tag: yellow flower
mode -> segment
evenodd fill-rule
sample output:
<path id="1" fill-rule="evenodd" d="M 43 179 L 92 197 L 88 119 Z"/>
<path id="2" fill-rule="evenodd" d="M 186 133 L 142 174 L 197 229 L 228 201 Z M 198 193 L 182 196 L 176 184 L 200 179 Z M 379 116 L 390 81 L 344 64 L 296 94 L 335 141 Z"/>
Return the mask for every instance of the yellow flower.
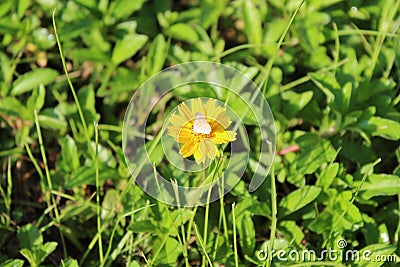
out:
<path id="1" fill-rule="evenodd" d="M 231 124 L 230 117 L 226 115 L 226 108 L 218 106 L 215 99 L 209 99 L 204 106 L 201 99 L 190 99 L 190 109 L 185 103 L 179 104 L 178 109 L 179 115 L 175 114 L 172 114 L 168 121 L 173 125 L 168 126 L 168 134 L 174 138 L 178 142 L 183 144 L 180 149 L 180 154 L 186 158 L 194 155 L 197 164 L 204 163 L 207 157 L 212 160 L 216 157 L 220 157 L 220 153 L 216 145 L 231 142 L 236 140 L 236 133 L 232 131 L 227 131 L 226 128 Z"/>

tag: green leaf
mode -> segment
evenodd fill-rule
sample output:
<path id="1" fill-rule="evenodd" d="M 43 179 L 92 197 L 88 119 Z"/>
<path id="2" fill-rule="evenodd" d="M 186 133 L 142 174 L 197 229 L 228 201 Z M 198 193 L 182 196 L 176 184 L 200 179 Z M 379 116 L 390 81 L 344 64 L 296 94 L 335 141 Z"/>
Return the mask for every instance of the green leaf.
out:
<path id="1" fill-rule="evenodd" d="M 7 116 L 19 116 L 22 114 L 27 114 L 26 109 L 24 105 L 22 105 L 20 101 L 14 97 L 7 97 L 3 98 L 0 98 L 0 113 L 2 113 L 6 115 Z"/>
<path id="2" fill-rule="evenodd" d="M 79 62 L 92 61 L 101 63 L 105 63 L 109 62 L 109 56 L 101 51 L 99 48 L 95 47 L 91 47 L 89 48 L 75 48 L 70 52 L 69 57 Z"/>
<path id="3" fill-rule="evenodd" d="M 147 71 L 149 76 L 150 76 L 162 70 L 167 54 L 167 44 L 163 36 L 164 35 L 158 34 L 151 44 L 149 48 L 147 64 Z"/>
<path id="4" fill-rule="evenodd" d="M 20 1 L 19 1 L 17 13 L 18 14 L 18 18 L 22 18 L 25 14 L 26 11 L 32 3 L 32 1 L 30 0 L 22 0 Z"/>
<path id="5" fill-rule="evenodd" d="M 43 245 L 39 247 L 34 249 L 34 251 L 33 251 L 35 255 L 36 263 L 39 265 L 55 250 L 58 244 L 57 242 L 48 242 Z"/>
<path id="6" fill-rule="evenodd" d="M 154 241 L 153 250 L 155 251 L 159 251 L 157 250 L 161 249 L 159 254 L 157 258 L 154 263 L 158 265 L 160 264 L 167 265 L 171 264 L 172 265 L 176 263 L 178 258 L 181 253 L 182 248 L 178 241 L 173 238 L 169 237 L 168 237 L 165 243 L 162 242 L 161 238 L 157 238 L 155 242 Z"/>
<path id="7" fill-rule="evenodd" d="M 199 37 L 197 33 L 193 28 L 193 27 L 188 24 L 182 23 L 177 23 L 168 28 L 166 33 L 172 36 L 172 38 L 179 40 L 189 42 L 187 43 L 193 44 L 199 40 Z"/>
<path id="8" fill-rule="evenodd" d="M 316 84 L 327 97 L 327 102 L 332 109 L 337 111 L 343 114 L 347 114 L 349 109 L 351 95 L 352 93 L 352 85 L 350 82 L 346 83 L 343 87 L 339 84 L 335 76 L 331 74 L 327 74 L 309 73 L 310 77 L 312 81 Z"/>
<path id="9" fill-rule="evenodd" d="M 353 204 L 349 201 L 352 197 L 352 191 L 347 191 L 339 192 L 333 189 L 325 192 L 328 194 L 328 201 L 326 209 L 317 216 L 308 226 L 309 229 L 319 234 L 321 234 L 327 231 L 330 232 L 334 227 L 334 230 L 340 232 L 348 230 L 350 231 L 354 231 L 363 227 L 363 221 L 361 213 L 359 209 Z"/>
<path id="10" fill-rule="evenodd" d="M 261 112 L 257 106 L 258 105 L 254 105 L 254 106 L 250 108 L 246 102 L 246 100 L 251 99 L 251 94 L 246 92 L 241 94 L 242 97 L 230 97 L 229 102 L 230 107 L 237 113 L 239 117 L 243 116 L 244 113 L 245 115 L 242 121 L 247 125 L 258 125 L 257 119 L 256 118 L 254 114 L 261 114 Z"/>
<path id="11" fill-rule="evenodd" d="M 134 261 L 130 263 L 129 267 L 140 267 L 139 263 L 135 261 Z"/>
<path id="12" fill-rule="evenodd" d="M 79 267 L 78 261 L 75 259 L 69 258 L 67 259 L 62 263 L 58 266 L 61 267 Z"/>
<path id="13" fill-rule="evenodd" d="M 149 38 L 145 35 L 133 34 L 131 34 L 124 36 L 124 39 L 118 40 L 113 50 L 111 60 L 115 65 L 118 65 L 124 61 L 130 58 L 135 54 L 144 46 L 148 39 Z"/>
<path id="14" fill-rule="evenodd" d="M 315 185 L 319 187 L 323 187 L 325 191 L 326 190 L 329 188 L 332 183 L 338 172 L 339 166 L 339 164 L 335 162 L 336 163 L 331 164 L 325 169 L 324 169 L 318 177 L 317 181 Z"/>
<path id="15" fill-rule="evenodd" d="M 262 41 L 262 24 L 259 11 L 255 6 L 253 2 L 251 1 L 244 1 L 243 4 L 243 15 L 244 25 L 246 36 L 248 40 L 248 43 L 253 44 L 260 44 Z M 254 51 L 260 51 L 260 47 L 256 47 Z"/>
<path id="16" fill-rule="evenodd" d="M 110 9 L 112 10 L 112 16 L 117 19 L 124 19 L 128 17 L 134 12 L 140 9 L 146 0 L 134 0 L 136 1 L 128 0 L 118 0 L 116 1 L 112 1 L 110 5 Z"/>
<path id="17" fill-rule="evenodd" d="M 372 244 L 365 247 L 359 251 L 359 255 L 363 255 L 360 259 L 360 260 L 357 264 L 357 266 L 364 267 L 370 267 L 381 266 L 386 263 L 382 259 L 387 259 L 389 256 L 393 258 L 392 262 L 397 262 L 397 264 L 400 260 L 399 257 L 395 254 L 396 248 L 396 246 L 393 246 L 385 244 Z M 377 260 L 381 259 L 381 261 Z"/>
<path id="18" fill-rule="evenodd" d="M 240 214 L 237 220 L 237 228 L 240 239 L 239 240 L 243 253 L 247 255 L 252 256 L 255 248 L 255 231 L 254 224 L 253 222 L 249 211 L 245 211 L 241 216 Z"/>
<path id="19" fill-rule="evenodd" d="M 28 248 L 24 248 L 20 250 L 20 253 L 27 259 L 30 264 L 30 266 L 37 266 L 39 265 L 36 261 L 35 257 L 31 250 L 27 249 Z"/>
<path id="20" fill-rule="evenodd" d="M 391 140 L 399 140 L 400 138 L 400 123 L 396 121 L 388 119 L 375 116 L 373 116 L 368 120 L 364 120 L 357 124 L 357 126 L 372 136 L 377 136 Z"/>
<path id="21" fill-rule="evenodd" d="M 13 2 L 9 1 L 5 1 L 0 3 L 0 17 L 2 17 L 6 15 L 10 10 L 12 7 L 13 11 L 15 8 L 15 4 Z"/>
<path id="22" fill-rule="evenodd" d="M 157 223 L 159 229 L 165 230 L 162 228 L 164 228 L 168 229 L 169 233 L 169 234 L 174 236 L 178 234 L 176 230 L 178 230 L 180 226 L 184 224 L 191 219 L 193 215 L 193 211 L 188 209 L 185 209 L 181 210 L 174 210 L 171 214 L 171 216 L 163 216 L 163 221 Z M 164 213 L 169 212 L 164 210 L 162 212 Z"/>
<path id="23" fill-rule="evenodd" d="M 224 12 L 225 4 L 226 6 L 226 2 L 225 0 L 221 1 L 208 0 L 205 0 L 201 1 L 201 8 L 202 12 L 200 13 L 199 22 L 199 23 L 203 29 L 208 29 L 212 24 L 217 22 L 218 21 L 218 17 Z"/>
<path id="24" fill-rule="evenodd" d="M 74 139 L 68 135 L 58 141 L 61 147 L 61 158 L 60 165 L 64 171 L 70 172 L 73 171 L 77 170 L 80 166 L 79 155 L 77 147 Z"/>
<path id="25" fill-rule="evenodd" d="M 87 86 L 85 87 L 80 89 L 77 95 L 81 106 L 83 111 L 85 120 L 88 125 L 88 127 L 92 125 L 94 121 L 96 121 L 95 97 L 93 86 Z"/>
<path id="26" fill-rule="evenodd" d="M 13 87 L 11 91 L 11 95 L 19 95 L 30 91 L 37 87 L 41 84 L 46 85 L 54 81 L 54 80 L 58 74 L 55 70 L 47 68 L 42 68 L 44 69 L 39 69 L 33 70 L 27 73 L 22 75 L 13 83 Z"/>
<path id="27" fill-rule="evenodd" d="M 19 259 L 10 259 L 0 264 L 0 267 L 22 267 L 24 265 L 24 261 Z"/>
<path id="28" fill-rule="evenodd" d="M 304 233 L 303 233 L 301 228 L 297 225 L 295 221 L 286 221 L 286 220 L 280 222 L 278 227 L 279 231 L 280 232 L 284 233 L 286 240 L 293 240 L 296 242 L 294 243 L 300 244 L 302 241 L 304 237 Z"/>
<path id="29" fill-rule="evenodd" d="M 75 2 L 85 7 L 92 8 L 90 9 L 95 9 L 97 6 L 97 1 L 95 0 L 75 0 Z"/>
<path id="30" fill-rule="evenodd" d="M 344 141 L 342 145 L 342 150 L 340 151 L 340 155 L 341 155 L 352 161 L 357 162 L 362 165 L 374 161 L 377 157 L 371 147 L 361 144 L 353 143 L 355 142 Z"/>
<path id="31" fill-rule="evenodd" d="M 67 124 L 65 120 L 66 119 L 61 116 L 56 111 L 56 110 L 50 108 L 44 110 L 38 115 L 38 119 L 41 127 L 49 129 L 53 129 L 58 130 L 62 132 L 67 128 Z"/>
<path id="32" fill-rule="evenodd" d="M 287 91 L 283 93 L 282 94 L 282 100 L 286 100 L 283 107 L 283 112 L 286 116 L 288 119 L 292 118 L 310 102 L 313 96 L 313 92 L 309 91 L 299 94 L 292 91 Z"/>
<path id="33" fill-rule="evenodd" d="M 110 49 L 111 45 L 106 38 L 103 33 L 102 29 L 100 29 L 97 24 L 95 27 L 90 28 L 89 32 L 83 35 L 82 34 L 82 38 L 87 47 L 94 47 L 98 49 L 102 53 L 107 53 Z"/>
<path id="34" fill-rule="evenodd" d="M 329 162 L 333 159 L 336 154 L 329 141 L 321 138 L 316 135 L 311 133 L 308 133 L 303 135 L 296 139 L 296 141 L 299 146 L 301 150 L 300 154 L 298 155 L 297 168 L 297 174 L 308 174 L 312 173 L 318 169 L 324 162 Z"/>
<path id="35" fill-rule="evenodd" d="M 279 210 L 281 211 L 277 213 L 281 216 L 285 216 L 294 212 L 300 209 L 310 203 L 317 198 L 321 191 L 321 188 L 314 186 L 305 186 L 292 192 L 281 200 L 279 206 Z"/>
<path id="36" fill-rule="evenodd" d="M 157 231 L 157 226 L 150 220 L 143 220 L 139 221 L 135 221 L 129 225 L 128 230 L 133 232 L 136 233 L 145 232 L 149 232 L 153 233 Z"/>
<path id="37" fill-rule="evenodd" d="M 29 98 L 27 102 L 27 106 L 28 112 L 29 112 L 33 115 L 34 110 L 35 110 L 39 113 L 45 102 L 45 91 L 46 93 L 44 86 L 41 84 L 33 90 L 32 94 Z"/>
<path id="38" fill-rule="evenodd" d="M 113 153 L 109 148 L 105 147 L 100 144 L 98 144 L 98 157 L 100 162 L 106 166 L 113 168 L 116 167 L 116 162 Z M 93 142 L 91 142 L 92 151 L 95 151 L 96 149 L 96 144 Z"/>
<path id="39" fill-rule="evenodd" d="M 384 196 L 397 195 L 400 191 L 400 177 L 395 175 L 383 174 L 373 174 L 368 177 L 367 181 L 363 184 L 360 190 L 360 196 L 365 199 L 369 199 L 376 196 Z"/>
<path id="40" fill-rule="evenodd" d="M 86 184 L 95 184 L 95 170 L 94 166 L 83 166 L 80 168 L 72 174 L 70 180 L 68 181 L 64 184 L 65 188 L 69 189 Z M 110 179 L 117 177 L 117 175 L 116 170 L 103 165 L 100 165 L 99 170 L 99 178 L 100 182 L 104 182 L 105 180 Z"/>
<path id="41" fill-rule="evenodd" d="M 104 219 L 108 218 L 114 207 L 116 207 L 118 203 L 120 195 L 118 190 L 112 189 L 109 190 L 108 189 L 101 205 L 102 207 L 101 218 Z"/>
<path id="42" fill-rule="evenodd" d="M 41 246 L 43 242 L 43 238 L 37 227 L 31 224 L 29 224 L 22 226 L 18 231 L 18 239 L 20 243 L 20 248 L 25 248 L 29 250 L 33 250 L 34 247 Z"/>

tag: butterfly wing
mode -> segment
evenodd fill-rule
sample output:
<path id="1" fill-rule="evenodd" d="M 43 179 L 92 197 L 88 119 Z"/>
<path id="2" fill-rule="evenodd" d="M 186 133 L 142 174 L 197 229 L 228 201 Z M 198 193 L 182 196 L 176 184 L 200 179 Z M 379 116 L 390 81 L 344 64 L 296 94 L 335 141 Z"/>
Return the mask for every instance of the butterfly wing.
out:
<path id="1" fill-rule="evenodd" d="M 193 131 L 199 134 L 210 134 L 211 130 L 211 127 L 207 121 L 205 116 L 200 112 L 197 112 L 194 118 Z"/>

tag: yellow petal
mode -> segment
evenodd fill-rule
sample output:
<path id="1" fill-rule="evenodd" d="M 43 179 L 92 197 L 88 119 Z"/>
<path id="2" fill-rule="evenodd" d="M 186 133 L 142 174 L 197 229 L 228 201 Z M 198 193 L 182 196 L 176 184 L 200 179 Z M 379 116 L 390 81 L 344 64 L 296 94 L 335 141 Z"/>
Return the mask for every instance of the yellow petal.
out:
<path id="1" fill-rule="evenodd" d="M 219 144 L 231 142 L 236 140 L 236 133 L 232 131 L 224 131 L 222 132 L 215 132 L 215 134 L 213 138 L 211 138 L 215 144 Z"/>
<path id="2" fill-rule="evenodd" d="M 186 142 L 188 143 L 184 143 L 180 150 L 180 155 L 181 153 L 184 158 L 185 156 L 185 158 L 190 156 L 193 155 L 198 148 L 198 144 L 193 142 Z"/>
<path id="3" fill-rule="evenodd" d="M 217 148 L 213 141 L 209 139 L 205 139 L 202 143 L 205 145 L 206 153 L 207 157 L 211 159 L 211 160 L 215 160 L 214 159 L 217 153 Z"/>
<path id="4" fill-rule="evenodd" d="M 168 136 L 169 135 L 177 140 L 177 139 L 179 135 L 180 130 L 181 132 L 181 127 L 177 126 L 168 126 L 167 128 L 168 132 Z"/>
<path id="5" fill-rule="evenodd" d="M 219 114 L 215 120 L 222 125 L 225 129 L 228 128 L 231 123 L 230 118 L 229 116 L 225 116 L 225 110 L 224 112 Z"/>
<path id="6" fill-rule="evenodd" d="M 236 140 L 237 133 L 233 131 L 226 131 L 228 134 L 231 142 Z"/>
<path id="7" fill-rule="evenodd" d="M 195 159 L 197 164 L 198 164 L 202 163 L 200 161 L 201 156 L 201 152 L 199 148 L 195 151 L 194 156 Z"/>
<path id="8" fill-rule="evenodd" d="M 197 164 L 205 163 L 207 156 L 207 149 L 208 149 L 205 144 L 204 140 L 202 141 L 201 141 L 196 152 L 194 156 Z"/>
<path id="9" fill-rule="evenodd" d="M 218 148 L 216 148 L 216 156 L 219 157 L 220 157 L 220 152 Z"/>
<path id="10" fill-rule="evenodd" d="M 178 110 L 179 112 L 186 121 L 188 121 L 192 119 L 193 117 L 191 112 L 187 105 L 184 103 L 182 103 L 182 104 L 178 106 Z"/>
<path id="11" fill-rule="evenodd" d="M 201 99 L 199 98 L 195 98 L 197 99 L 191 99 L 191 106 L 192 114 L 192 118 L 194 118 L 194 117 L 197 112 L 201 112 L 203 115 L 207 116 L 207 114 Z"/>
<path id="12" fill-rule="evenodd" d="M 225 128 L 220 123 L 216 121 L 212 121 L 210 125 L 212 129 L 212 132 L 221 132 L 225 131 Z"/>
<path id="13" fill-rule="evenodd" d="M 206 112 L 205 116 L 207 116 L 209 118 L 214 119 L 216 118 L 218 109 L 216 107 L 216 100 L 214 99 L 209 99 L 206 104 L 205 107 Z"/>
<path id="14" fill-rule="evenodd" d="M 187 128 L 182 128 L 179 133 L 178 138 L 178 142 L 183 143 L 191 142 L 192 140 L 192 130 Z"/>
<path id="15" fill-rule="evenodd" d="M 198 164 L 203 163 L 205 162 L 207 157 L 213 161 L 216 155 L 216 151 L 217 149 L 214 143 L 209 139 L 205 139 L 201 142 L 200 142 L 196 159 L 196 152 L 195 155 L 196 163 Z"/>
<path id="16" fill-rule="evenodd" d="M 172 114 L 169 119 L 170 123 L 174 125 L 175 126 L 184 126 L 187 122 L 189 120 L 187 120 L 180 116 L 176 114 Z"/>

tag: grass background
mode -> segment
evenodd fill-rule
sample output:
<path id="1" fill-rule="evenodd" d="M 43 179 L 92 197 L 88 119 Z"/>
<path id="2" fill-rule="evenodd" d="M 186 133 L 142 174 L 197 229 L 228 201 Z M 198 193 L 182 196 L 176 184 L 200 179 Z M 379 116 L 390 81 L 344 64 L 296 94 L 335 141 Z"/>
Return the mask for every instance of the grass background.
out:
<path id="1" fill-rule="evenodd" d="M 340 249 L 337 242 L 345 238 L 347 245 L 343 250 L 371 251 L 371 257 L 399 254 L 400 135 L 399 90 L 400 70 L 399 18 L 400 1 L 390 0 L 264 1 L 260 0 L 150 1 L 141 0 L 83 1 L 6 0 L 0 3 L 0 135 L 1 189 L 0 266 L 270 266 L 317 266 L 396 266 L 389 262 L 347 261 L 339 258 L 335 260 L 281 261 L 275 256 L 272 262 L 258 260 L 257 253 L 261 249 L 305 250 Z M 275 117 L 277 149 L 272 172 L 258 190 L 251 194 L 246 190 L 259 153 L 259 132 L 251 121 L 245 121 L 251 143 L 252 155 L 246 172 L 237 186 L 222 199 L 204 207 L 186 208 L 170 207 L 149 197 L 132 182 L 121 148 L 123 116 L 131 96 L 144 81 L 165 67 L 180 63 L 199 60 L 219 62 L 238 68 L 262 88 Z M 189 92 L 177 90 L 154 110 L 146 128 L 149 141 L 160 131 L 163 119 L 179 102 L 202 95 L 203 88 L 195 88 Z M 173 176 L 175 170 L 165 163 L 160 145 L 155 145 L 154 161 L 157 167 Z"/>

